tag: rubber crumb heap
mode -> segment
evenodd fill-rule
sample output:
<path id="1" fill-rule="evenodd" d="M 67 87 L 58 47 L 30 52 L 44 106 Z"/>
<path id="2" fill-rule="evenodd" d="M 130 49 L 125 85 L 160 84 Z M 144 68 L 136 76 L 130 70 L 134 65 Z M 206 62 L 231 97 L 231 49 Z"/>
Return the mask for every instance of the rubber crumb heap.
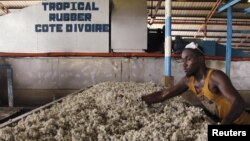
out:
<path id="1" fill-rule="evenodd" d="M 0 129 L 0 140 L 17 141 L 37 140 L 41 141 L 45 140 L 54 141 L 110 141 L 179 141 L 185 140 L 194 141 L 207 141 L 207 125 L 206 116 L 202 110 L 202 109 L 191 106 L 185 100 L 180 97 L 177 97 L 167 101 L 149 106 L 140 99 L 141 95 L 145 95 L 162 89 L 162 87 L 157 86 L 153 83 L 116 82 L 105 82 L 96 85 L 82 92 L 75 95 L 67 95 L 61 103 L 56 103 L 51 107 L 32 114 L 10 126 Z"/>

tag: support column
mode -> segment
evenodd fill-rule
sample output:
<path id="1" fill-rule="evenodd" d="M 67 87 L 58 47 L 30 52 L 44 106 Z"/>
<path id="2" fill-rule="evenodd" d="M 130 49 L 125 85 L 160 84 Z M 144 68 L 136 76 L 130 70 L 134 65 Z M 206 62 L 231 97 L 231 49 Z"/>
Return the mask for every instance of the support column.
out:
<path id="1" fill-rule="evenodd" d="M 165 44 L 164 48 L 165 56 L 164 60 L 165 70 L 165 75 L 163 79 L 164 79 L 164 85 L 168 87 L 173 85 L 174 80 L 172 76 L 171 75 L 171 5 L 172 7 L 171 2 L 173 0 L 165 0 Z"/>
<path id="2" fill-rule="evenodd" d="M 227 36 L 226 51 L 226 74 L 230 77 L 231 61 L 231 51 L 232 47 L 231 43 L 232 39 L 232 7 L 228 7 L 227 10 Z"/>
<path id="3" fill-rule="evenodd" d="M 227 35 L 226 52 L 226 60 L 225 58 L 226 64 L 226 74 L 230 77 L 231 61 L 231 51 L 232 47 L 231 43 L 232 39 L 232 7 L 236 4 L 240 2 L 242 0 L 228 0 L 228 2 L 226 4 L 222 6 L 218 9 L 218 13 L 219 13 L 225 10 L 226 8 L 227 10 Z"/>

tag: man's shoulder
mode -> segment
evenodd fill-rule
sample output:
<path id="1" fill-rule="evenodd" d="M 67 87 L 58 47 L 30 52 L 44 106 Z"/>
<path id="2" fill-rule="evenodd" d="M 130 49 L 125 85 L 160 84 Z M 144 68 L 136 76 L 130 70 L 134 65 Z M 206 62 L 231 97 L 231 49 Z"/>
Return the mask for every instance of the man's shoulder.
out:
<path id="1" fill-rule="evenodd" d="M 218 69 L 213 69 L 212 73 L 211 71 L 210 81 L 217 83 L 215 82 L 221 82 L 221 80 L 228 80 L 228 76 L 222 71 Z"/>
<path id="2" fill-rule="evenodd" d="M 211 69 L 212 71 L 211 72 L 211 76 L 217 76 L 220 75 L 218 76 L 222 75 L 226 75 L 222 70 L 216 69 Z"/>

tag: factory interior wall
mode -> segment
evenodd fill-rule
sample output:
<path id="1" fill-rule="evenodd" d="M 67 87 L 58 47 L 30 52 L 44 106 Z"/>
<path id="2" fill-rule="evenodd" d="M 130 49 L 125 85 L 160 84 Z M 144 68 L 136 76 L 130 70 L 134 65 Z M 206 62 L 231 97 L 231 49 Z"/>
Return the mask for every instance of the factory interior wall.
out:
<path id="1" fill-rule="evenodd" d="M 110 81 L 123 81 L 146 82 L 153 82 L 157 84 L 161 84 L 161 81 L 164 74 L 164 57 L 129 57 L 131 58 L 123 57 L 16 57 L 14 58 L 9 57 L 4 58 L 4 62 L 11 65 L 13 69 L 14 106 L 38 106 L 54 100 L 71 93 L 72 92 L 101 82 Z M 231 78 L 234 86 L 239 90 L 250 107 L 250 80 L 249 71 L 250 65 L 249 61 L 233 61 L 231 64 Z M 179 59 L 172 59 L 172 76 L 174 76 L 175 84 L 184 74 L 182 64 Z M 2 69 L 0 72 L 0 80 L 1 84 L 0 99 L 3 104 L 7 102 L 7 93 L 6 74 Z M 208 60 L 206 63 L 210 67 L 219 69 L 224 71 L 225 67 L 225 61 Z"/>

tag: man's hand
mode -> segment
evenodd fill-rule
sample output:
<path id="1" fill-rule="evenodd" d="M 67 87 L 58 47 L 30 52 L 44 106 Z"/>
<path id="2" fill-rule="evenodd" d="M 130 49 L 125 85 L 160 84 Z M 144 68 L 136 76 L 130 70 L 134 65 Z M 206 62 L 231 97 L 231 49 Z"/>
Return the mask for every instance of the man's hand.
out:
<path id="1" fill-rule="evenodd" d="M 161 91 L 156 91 L 158 92 L 154 92 L 150 94 L 146 95 L 145 95 L 141 97 L 142 101 L 144 101 L 148 104 L 150 104 L 158 102 L 158 100 L 161 94 Z"/>

